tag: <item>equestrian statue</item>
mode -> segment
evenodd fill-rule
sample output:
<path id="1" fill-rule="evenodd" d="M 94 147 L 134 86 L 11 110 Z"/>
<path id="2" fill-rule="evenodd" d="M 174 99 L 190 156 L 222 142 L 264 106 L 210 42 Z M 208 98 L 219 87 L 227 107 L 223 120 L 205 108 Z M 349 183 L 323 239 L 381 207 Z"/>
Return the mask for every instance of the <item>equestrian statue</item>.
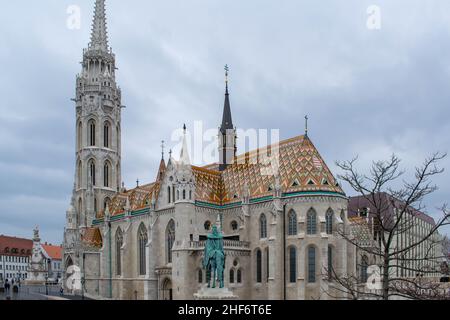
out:
<path id="1" fill-rule="evenodd" d="M 221 232 L 219 232 L 218 228 L 215 224 L 212 228 L 212 232 L 207 236 L 207 240 L 205 245 L 203 261 L 203 267 L 206 271 L 206 279 L 208 284 L 207 288 L 211 288 L 211 274 L 213 279 L 212 288 L 216 288 L 216 280 L 218 280 L 220 288 L 224 288 L 224 279 L 225 259 L 225 255 L 223 245 L 223 236 Z"/>

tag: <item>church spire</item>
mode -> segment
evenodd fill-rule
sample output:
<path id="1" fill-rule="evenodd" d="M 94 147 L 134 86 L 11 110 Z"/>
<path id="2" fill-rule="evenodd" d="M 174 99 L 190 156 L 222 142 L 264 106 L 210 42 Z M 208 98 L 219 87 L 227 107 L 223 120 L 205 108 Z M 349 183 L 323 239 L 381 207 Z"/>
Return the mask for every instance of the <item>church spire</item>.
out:
<path id="1" fill-rule="evenodd" d="M 187 136 L 186 138 L 187 133 L 187 129 L 185 123 L 183 129 L 184 130 L 184 134 L 183 139 L 182 149 L 180 153 L 180 163 L 184 165 L 190 165 L 190 160 L 187 143 Z"/>
<path id="2" fill-rule="evenodd" d="M 223 114 L 222 123 L 219 129 L 219 170 L 224 171 L 228 165 L 232 164 L 236 155 L 237 148 L 236 143 L 236 131 L 234 128 L 232 120 L 230 103 L 229 99 L 228 80 L 229 67 L 226 64 L 225 69 L 225 78 L 226 84 L 224 109 Z"/>
<path id="3" fill-rule="evenodd" d="M 89 49 L 102 51 L 107 52 L 108 50 L 108 43 L 107 28 L 105 8 L 105 0 L 96 0 L 95 7 L 93 22 L 92 26 L 91 41 L 89 45 Z"/>
<path id="4" fill-rule="evenodd" d="M 224 135 L 228 129 L 233 129 L 233 125 L 231 111 L 229 96 L 228 80 L 228 76 L 229 68 L 227 64 L 225 67 L 226 86 L 225 95 L 224 109 L 223 112 L 222 124 L 220 130 Z"/>

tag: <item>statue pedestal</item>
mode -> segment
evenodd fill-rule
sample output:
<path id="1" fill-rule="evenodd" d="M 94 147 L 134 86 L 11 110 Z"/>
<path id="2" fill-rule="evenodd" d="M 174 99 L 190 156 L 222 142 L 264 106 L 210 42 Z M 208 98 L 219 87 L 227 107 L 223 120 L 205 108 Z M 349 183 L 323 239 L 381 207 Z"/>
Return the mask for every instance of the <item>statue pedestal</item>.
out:
<path id="1" fill-rule="evenodd" d="M 234 295 L 228 288 L 209 288 L 208 289 L 206 285 L 200 289 L 200 291 L 194 294 L 194 299 L 197 300 L 237 300 L 238 296 Z"/>

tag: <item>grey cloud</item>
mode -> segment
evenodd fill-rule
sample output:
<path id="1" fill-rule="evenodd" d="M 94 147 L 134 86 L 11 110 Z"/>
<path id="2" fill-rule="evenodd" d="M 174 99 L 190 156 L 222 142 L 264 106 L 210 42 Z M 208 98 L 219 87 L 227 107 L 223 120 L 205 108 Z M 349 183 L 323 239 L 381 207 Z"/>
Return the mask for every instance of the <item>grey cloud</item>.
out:
<path id="1" fill-rule="evenodd" d="M 430 0 L 426 4 L 419 0 L 377 1 L 382 10 L 382 30 L 370 32 L 366 27 L 366 9 L 373 1 L 280 1 L 211 1 L 207 0 L 131 1 L 107 0 L 110 41 L 118 60 L 118 80 L 123 92 L 123 102 L 127 107 L 123 114 L 123 178 L 128 186 L 133 186 L 137 177 L 144 183 L 154 179 L 159 162 L 161 139 L 169 141 L 172 131 L 186 123 L 191 128 L 195 120 L 203 120 L 205 128 L 215 128 L 219 124 L 223 102 L 223 64 L 231 65 L 231 101 L 235 124 L 241 128 L 280 128 L 282 139 L 303 133 L 304 114 L 310 114 L 310 136 L 330 166 L 335 170 L 334 161 L 360 156 L 363 169 L 376 157 L 384 157 L 395 151 L 403 158 L 405 168 L 411 169 L 435 150 L 447 151 L 450 144 L 450 95 L 448 90 L 450 66 L 450 22 L 446 16 L 450 4 L 444 1 Z M 79 71 L 82 49 L 88 44 L 93 1 L 8 1 L 0 14 L 0 61 L 3 69 L 0 75 L 0 93 L 3 99 L 0 105 L 0 205 L 8 214 L 1 214 L 0 233 L 16 233 L 27 236 L 38 221 L 51 242 L 61 241 L 65 211 L 68 206 L 74 171 L 74 109 L 69 99 L 74 95 L 74 78 Z M 82 8 L 82 30 L 71 31 L 65 27 L 66 7 L 76 3 Z M 436 213 L 435 206 L 448 200 L 448 171 L 435 181 L 442 187 L 427 203 L 431 213 Z M 450 158 L 441 164 L 450 169 Z M 39 205 L 28 205 L 38 200 Z"/>

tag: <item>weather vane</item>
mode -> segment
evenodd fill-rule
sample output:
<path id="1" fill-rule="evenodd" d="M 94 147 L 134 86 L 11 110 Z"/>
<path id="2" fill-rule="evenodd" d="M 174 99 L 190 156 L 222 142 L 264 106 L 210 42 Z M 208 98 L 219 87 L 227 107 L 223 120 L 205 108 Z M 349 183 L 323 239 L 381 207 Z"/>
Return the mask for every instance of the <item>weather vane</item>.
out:
<path id="1" fill-rule="evenodd" d="M 225 72 L 226 83 L 228 83 L 229 68 L 228 64 L 226 64 L 224 68 Z"/>

